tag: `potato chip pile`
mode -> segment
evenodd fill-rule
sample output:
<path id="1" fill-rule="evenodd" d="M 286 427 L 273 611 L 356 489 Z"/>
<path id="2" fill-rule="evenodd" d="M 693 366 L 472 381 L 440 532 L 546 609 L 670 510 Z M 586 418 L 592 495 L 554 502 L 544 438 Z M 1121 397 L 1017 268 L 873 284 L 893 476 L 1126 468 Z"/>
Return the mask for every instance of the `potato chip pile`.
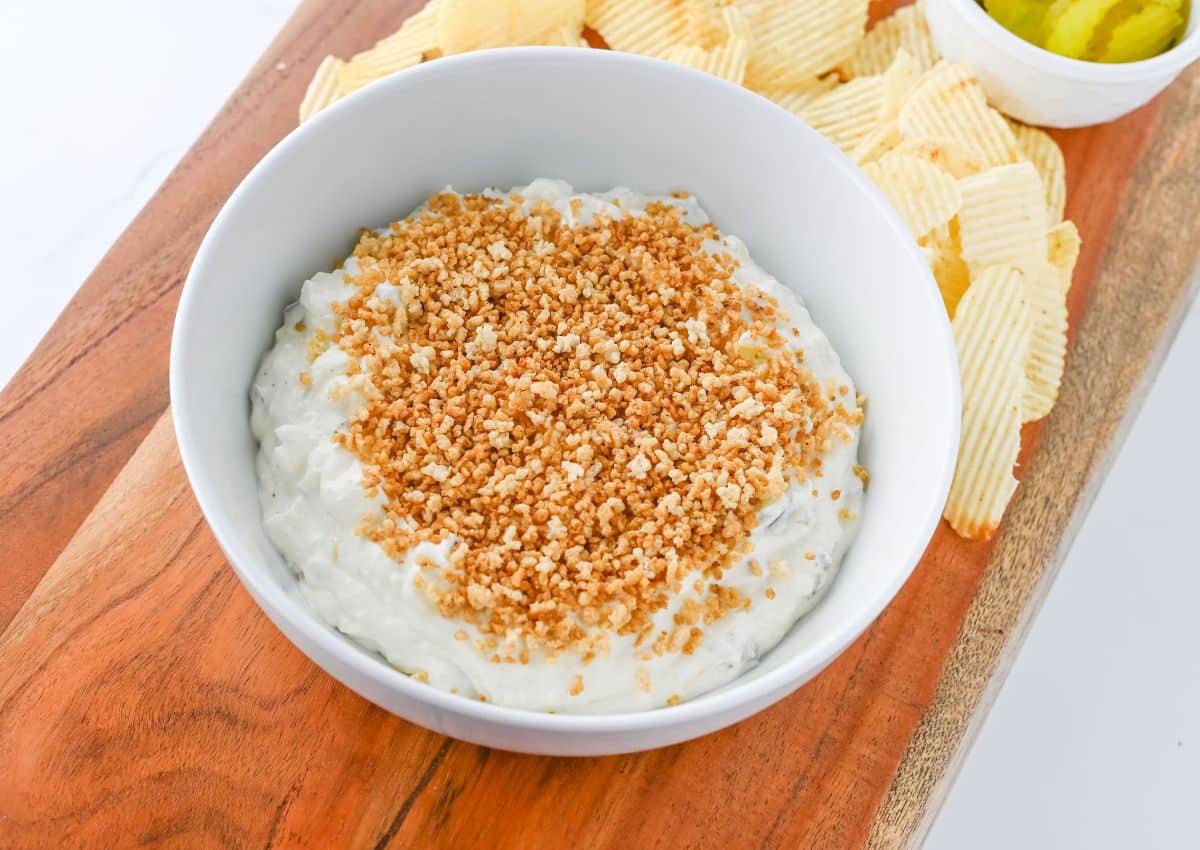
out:
<path id="1" fill-rule="evenodd" d="M 485 48 L 515 45 L 587 46 L 585 26 L 596 32 L 610 48 L 670 60 L 742 84 L 800 116 L 855 160 L 891 201 L 928 259 L 952 322 L 962 372 L 963 424 L 960 455 L 944 516 L 961 536 L 987 540 L 995 531 L 1017 484 L 1014 474 L 1023 423 L 1045 417 L 1055 402 L 1063 371 L 1068 323 L 1066 298 L 1081 243 L 1075 225 L 1063 219 L 1066 196 L 1063 154 L 1046 132 L 1012 122 L 988 105 L 982 86 L 969 68 L 940 61 L 919 2 L 902 8 L 867 31 L 868 0 L 432 0 L 395 33 L 346 61 L 330 56 L 323 59 L 299 109 L 301 122 L 369 82 L 439 56 Z"/>

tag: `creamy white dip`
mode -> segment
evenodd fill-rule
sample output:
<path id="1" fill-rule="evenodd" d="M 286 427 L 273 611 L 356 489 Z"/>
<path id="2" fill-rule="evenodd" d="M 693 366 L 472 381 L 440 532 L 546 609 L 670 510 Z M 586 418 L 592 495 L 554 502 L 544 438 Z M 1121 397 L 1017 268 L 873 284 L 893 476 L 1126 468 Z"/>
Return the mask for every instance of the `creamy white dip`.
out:
<path id="1" fill-rule="evenodd" d="M 407 673 L 420 673 L 429 685 L 506 706 L 557 712 L 619 712 L 654 708 L 717 688 L 756 664 L 817 601 L 833 579 L 851 537 L 863 489 L 856 475 L 858 428 L 849 443 L 837 439 L 823 458 L 822 476 L 789 486 L 781 498 L 762 509 L 751 556 L 727 570 L 721 582 L 753 600 L 750 612 L 734 611 L 705 627 L 705 640 L 692 654 L 667 653 L 648 661 L 635 658 L 634 636 L 612 635 L 610 652 L 584 665 L 578 655 L 566 652 L 552 662 L 494 663 L 474 647 L 479 633 L 471 624 L 441 616 L 417 585 L 420 557 L 445 564 L 454 541 L 414 546 L 400 562 L 355 532 L 365 514 L 382 511 L 382 497 L 368 498 L 362 484 L 364 468 L 356 456 L 330 439 L 366 400 L 346 373 L 348 355 L 335 345 L 310 362 L 309 341 L 318 329 L 331 336 L 338 327 L 332 304 L 348 299 L 356 290 L 344 278 L 359 271 L 352 257 L 340 271 L 318 274 L 303 284 L 299 300 L 287 308 L 273 348 L 265 355 L 252 387 L 252 430 L 260 444 L 257 465 L 264 525 L 268 535 L 298 577 L 305 598 L 322 619 Z M 804 364 L 821 383 L 849 389 L 839 400 L 852 412 L 855 408 L 855 391 L 832 346 L 796 296 L 752 260 L 741 240 L 725 235 L 706 248 L 730 253 L 740 264 L 733 280 L 772 295 L 787 315 L 788 339 L 804 353 Z M 528 203 L 547 200 L 572 224 L 587 225 L 597 211 L 613 217 L 638 214 L 652 200 L 680 207 L 691 224 L 709 221 L 696 200 L 646 196 L 621 187 L 602 194 L 577 194 L 562 181 L 541 180 L 514 190 Z M 671 631 L 679 599 L 653 616 L 655 627 Z M 575 696 L 569 692 L 577 674 L 585 676 L 586 688 Z M 376 293 L 399 300 L 399 293 L 385 284 Z M 456 640 L 455 633 L 465 629 L 472 639 Z M 750 569 L 750 558 L 758 562 L 760 575 Z"/>

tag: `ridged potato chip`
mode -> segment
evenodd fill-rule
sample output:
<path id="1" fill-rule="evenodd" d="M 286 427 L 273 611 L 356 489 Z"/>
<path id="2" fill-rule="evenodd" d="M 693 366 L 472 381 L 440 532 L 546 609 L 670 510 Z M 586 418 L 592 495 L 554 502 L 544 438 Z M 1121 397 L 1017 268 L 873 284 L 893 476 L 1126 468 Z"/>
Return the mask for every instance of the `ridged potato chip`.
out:
<path id="1" fill-rule="evenodd" d="M 1017 142 L 1020 157 L 1032 163 L 1041 177 L 1045 189 L 1048 217 L 1050 224 L 1056 224 L 1063 220 L 1066 198 L 1065 161 L 1061 150 L 1056 142 L 1042 130 L 1015 122 L 1010 122 Z"/>
<path id="2" fill-rule="evenodd" d="M 994 265 L 1012 265 L 1026 269 L 1047 257 L 1047 223 L 1045 199 L 1041 180 L 1032 164 L 1022 162 L 1017 164 L 996 167 L 958 181 L 963 203 L 958 215 L 960 224 L 963 256 L 974 272 Z"/>
<path id="3" fill-rule="evenodd" d="M 749 0 L 742 5 L 751 28 L 753 52 L 746 74 L 746 84 L 757 91 L 764 91 L 824 74 L 849 57 L 865 33 L 869 0 Z"/>
<path id="4" fill-rule="evenodd" d="M 492 47 L 543 44 L 562 39 L 564 31 L 579 34 L 583 28 L 585 0 L 438 0 L 440 7 L 437 14 L 436 36 L 438 45 L 447 55 Z"/>
<path id="5" fill-rule="evenodd" d="M 709 73 L 738 84 L 743 81 L 750 50 L 748 41 L 739 38 L 717 47 L 707 49 L 694 45 L 676 45 L 664 56 L 668 60 Z"/>
<path id="6" fill-rule="evenodd" d="M 956 143 L 939 139 L 924 139 L 900 143 L 898 148 L 900 152 L 916 156 L 927 161 L 949 174 L 959 179 L 979 173 L 986 169 L 982 159 L 974 155 Z"/>
<path id="7" fill-rule="evenodd" d="M 1022 273 L 1013 267 L 999 266 L 988 269 L 975 279 L 959 305 L 952 323 L 961 372 L 963 397 L 962 435 L 956 468 L 944 516 L 954 530 L 963 537 L 984 541 L 993 535 L 1018 484 L 1013 471 L 1019 452 L 1023 397 L 1026 379 L 1024 366 L 1028 358 L 1032 332 L 1032 322 Z"/>
<path id="8" fill-rule="evenodd" d="M 557 32 L 548 34 L 543 40 L 539 40 L 537 44 L 543 46 L 561 46 L 586 48 L 590 47 L 581 30 L 576 30 L 573 24 L 566 26 Z"/>
<path id="9" fill-rule="evenodd" d="M 839 72 L 845 79 L 881 74 L 891 65 L 898 50 L 904 48 L 913 58 L 919 73 L 929 70 L 936 64 L 939 55 L 937 51 L 923 11 L 923 0 L 914 4 L 902 7 L 870 29 L 849 58 L 837 68 Z"/>
<path id="10" fill-rule="evenodd" d="M 1065 293 L 1070 289 L 1074 270 L 1081 248 L 1081 239 L 1074 223 L 1068 220 L 1061 223 L 1050 230 L 1047 236 L 1048 244 L 1047 257 L 1049 262 L 1058 272 L 1060 289 Z"/>
<path id="11" fill-rule="evenodd" d="M 883 105 L 886 88 L 883 76 L 860 78 L 838 87 L 813 99 L 800 110 L 800 116 L 844 151 L 849 153 L 880 124 L 879 116 Z"/>
<path id="12" fill-rule="evenodd" d="M 1048 262 L 1036 266 L 1025 274 L 1026 294 L 1032 318 L 1032 330 L 1029 354 L 1025 364 L 1026 381 L 1022 401 L 1022 422 L 1038 420 L 1048 414 L 1057 399 L 1064 369 L 1067 343 L 1068 314 L 1064 291 L 1060 286 L 1058 271 Z"/>
<path id="13" fill-rule="evenodd" d="M 893 122 L 897 119 L 903 104 L 913 89 L 918 76 L 918 69 L 911 55 L 902 48 L 897 52 L 893 61 L 883 74 L 884 84 L 884 94 L 879 117 L 881 121 Z"/>
<path id="14" fill-rule="evenodd" d="M 831 76 L 820 78 L 812 78 L 766 90 L 759 92 L 764 96 L 786 109 L 800 116 L 803 108 L 819 96 L 834 90 L 840 85 L 838 80 Z"/>
<path id="15" fill-rule="evenodd" d="M 612 49 L 663 58 L 675 44 L 687 42 L 688 18 L 682 12 L 678 0 L 586 0 L 585 23 L 596 31 Z"/>
<path id="16" fill-rule="evenodd" d="M 951 319 L 955 316 L 958 305 L 970 286 L 971 280 L 969 268 L 961 256 L 961 247 L 959 229 L 957 219 L 953 219 L 945 225 L 936 228 L 920 241 L 921 248 L 930 266 L 948 314 Z"/>
<path id="17" fill-rule="evenodd" d="M 741 11 L 735 7 L 729 6 L 721 10 L 723 42 L 714 47 L 706 48 L 696 45 L 676 45 L 665 55 L 667 59 L 723 78 L 738 84 L 742 84 L 750 51 L 747 25 Z"/>
<path id="18" fill-rule="evenodd" d="M 876 119 L 876 126 L 852 144 L 846 151 L 851 158 L 860 165 L 876 161 L 900 142 L 902 138 L 896 119 L 903 103 L 916 81 L 917 73 L 914 62 L 905 50 L 901 49 L 897 53 L 892 63 L 882 76 L 883 90 Z"/>
<path id="19" fill-rule="evenodd" d="M 727 28 L 722 16 L 725 8 L 732 8 L 727 5 L 728 0 L 683 0 L 683 12 L 686 24 L 686 36 L 688 44 L 708 49 L 721 45 L 728 39 Z"/>
<path id="20" fill-rule="evenodd" d="M 319 65 L 306 91 L 299 108 L 299 122 L 303 123 L 318 112 L 338 99 L 341 95 L 338 82 L 339 71 L 345 64 L 342 60 L 331 55 L 325 57 Z"/>
<path id="21" fill-rule="evenodd" d="M 947 224 L 957 213 L 962 203 L 957 180 L 925 161 L 912 155 L 893 153 L 886 154 L 877 161 L 864 166 L 864 171 L 888 198 L 917 238 L 922 238 L 935 228 Z"/>
<path id="22" fill-rule="evenodd" d="M 426 55 L 439 49 L 437 41 L 437 22 L 441 0 L 434 0 L 404 22 L 398 31 L 380 41 L 371 49 L 355 55 L 339 70 L 338 81 L 341 94 L 348 94 L 378 79 L 420 63 Z"/>
<path id="23" fill-rule="evenodd" d="M 880 124 L 855 144 L 848 154 L 859 166 L 875 162 L 898 145 L 903 137 L 896 123 L 888 121 Z"/>
<path id="24" fill-rule="evenodd" d="M 1004 118 L 988 105 L 983 89 L 974 75 L 966 66 L 941 62 L 918 80 L 910 96 L 901 110 L 899 123 L 906 140 L 917 142 L 927 139 L 942 139 L 956 144 L 982 159 L 986 166 L 998 166 L 1018 161 L 1016 138 Z"/>

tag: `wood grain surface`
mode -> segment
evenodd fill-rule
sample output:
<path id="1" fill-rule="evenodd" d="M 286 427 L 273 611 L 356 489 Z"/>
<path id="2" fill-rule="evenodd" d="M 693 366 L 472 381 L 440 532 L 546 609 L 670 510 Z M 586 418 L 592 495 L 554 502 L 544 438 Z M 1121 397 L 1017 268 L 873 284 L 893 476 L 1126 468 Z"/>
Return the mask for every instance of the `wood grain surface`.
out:
<path id="1" fill-rule="evenodd" d="M 871 629 L 818 678 L 788 699 L 734 728 L 675 747 L 627 757 L 574 760 L 513 755 L 455 742 L 412 726 L 363 701 L 312 665 L 261 614 L 223 561 L 186 485 L 164 410 L 170 320 L 181 282 L 202 233 L 240 177 L 292 126 L 299 97 L 315 64 L 327 51 L 346 56 L 394 28 L 417 2 L 308 0 L 143 213 L 112 250 L 0 400 L 0 556 L 0 753 L 0 848 L 159 846 L 184 847 L 900 847 L 920 839 L 1045 591 L 1184 309 L 1200 238 L 1200 74 L 1189 73 L 1154 104 L 1110 126 L 1056 134 L 1067 156 L 1071 204 L 1086 243 L 1071 296 L 1072 352 L 1059 405 L 1046 421 L 1026 428 L 1019 495 L 994 546 L 965 542 L 941 528 L 911 580 Z M 132 358 L 147 368 L 123 374 Z"/>
<path id="2" fill-rule="evenodd" d="M 167 405 L 167 359 L 172 322 L 181 287 L 199 243 L 222 204 L 253 165 L 296 124 L 297 104 L 318 61 L 329 51 L 347 56 L 400 24 L 424 0 L 306 0 L 207 129 L 98 266 L 20 371 L 0 395 L 0 528 L 0 628 L 7 624 Z"/>

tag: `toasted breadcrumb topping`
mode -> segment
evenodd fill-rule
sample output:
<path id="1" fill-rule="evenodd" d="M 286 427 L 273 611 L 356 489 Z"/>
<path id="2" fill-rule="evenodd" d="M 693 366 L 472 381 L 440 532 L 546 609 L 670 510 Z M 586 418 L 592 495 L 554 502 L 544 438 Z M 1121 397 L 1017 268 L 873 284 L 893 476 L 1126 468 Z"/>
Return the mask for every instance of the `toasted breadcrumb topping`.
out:
<path id="1" fill-rule="evenodd" d="M 364 462 L 364 489 L 384 496 L 383 515 L 365 517 L 359 531 L 398 559 L 419 542 L 455 540 L 447 566 L 423 561 L 423 590 L 442 615 L 474 624 L 484 636 L 479 647 L 496 662 L 528 662 L 532 651 L 604 653 L 610 633 L 633 634 L 646 656 L 696 651 L 705 626 L 733 610 L 748 610 L 751 601 L 721 582 L 724 570 L 746 557 L 759 510 L 795 482 L 820 474 L 821 452 L 861 421 L 861 413 L 830 399 L 777 328 L 792 324 L 772 297 L 731 280 L 738 264 L 728 253 L 710 254 L 703 243 L 719 237 L 713 225 L 693 226 L 669 203 L 648 203 L 644 213 L 571 226 L 544 201 L 523 210 L 522 199 L 444 193 L 382 235 L 364 230 L 355 250 L 361 273 L 347 278 L 358 293 L 336 307 L 341 325 L 328 342 L 350 354 L 349 373 L 362 377 L 367 402 L 334 438 Z M 674 630 L 655 632 L 651 617 L 677 596 L 691 593 L 677 610 Z"/>

